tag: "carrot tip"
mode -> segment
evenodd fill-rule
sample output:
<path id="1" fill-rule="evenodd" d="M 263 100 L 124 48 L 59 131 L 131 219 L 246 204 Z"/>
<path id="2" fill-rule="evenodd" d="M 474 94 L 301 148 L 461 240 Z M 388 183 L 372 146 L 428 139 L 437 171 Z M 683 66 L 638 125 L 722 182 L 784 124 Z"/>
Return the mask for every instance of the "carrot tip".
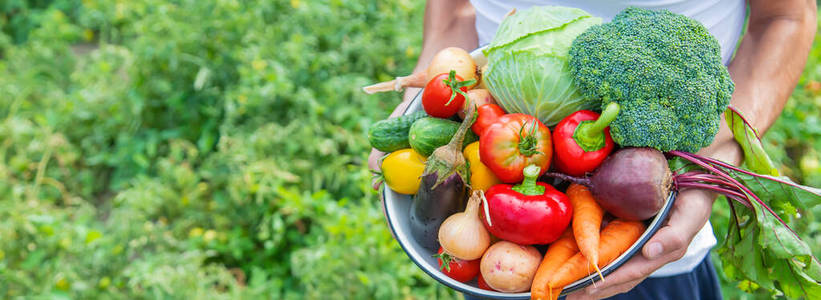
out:
<path id="1" fill-rule="evenodd" d="M 603 283 L 605 280 L 605 279 L 602 274 L 598 266 L 595 266 L 596 271 L 599 276 L 599 277 Z"/>

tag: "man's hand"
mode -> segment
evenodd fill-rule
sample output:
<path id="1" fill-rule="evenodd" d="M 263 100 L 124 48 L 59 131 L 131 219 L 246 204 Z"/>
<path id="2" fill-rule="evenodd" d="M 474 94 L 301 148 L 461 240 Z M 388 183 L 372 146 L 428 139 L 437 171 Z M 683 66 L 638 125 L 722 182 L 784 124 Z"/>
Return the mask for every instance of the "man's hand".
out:
<path id="1" fill-rule="evenodd" d="M 368 158 L 368 165 L 370 170 L 377 172 L 381 171 L 379 164 L 379 159 L 385 155 L 386 153 L 380 151 L 376 149 L 372 148 L 372 149 Z M 375 179 L 372 181 L 373 189 L 378 191 L 380 183 L 378 179 L 374 178 Z"/>
<path id="2" fill-rule="evenodd" d="M 705 224 L 710 215 L 715 196 L 708 192 L 700 190 L 687 190 L 680 193 L 673 206 L 668 218 L 668 223 L 659 229 L 653 237 L 644 245 L 641 255 L 636 255 L 614 272 L 604 278 L 606 280 L 595 285 L 569 295 L 567 300 L 586 299 L 597 299 L 604 298 L 629 291 L 645 279 L 652 273 L 666 264 L 677 260 L 684 256 L 688 246 L 694 237 Z"/>

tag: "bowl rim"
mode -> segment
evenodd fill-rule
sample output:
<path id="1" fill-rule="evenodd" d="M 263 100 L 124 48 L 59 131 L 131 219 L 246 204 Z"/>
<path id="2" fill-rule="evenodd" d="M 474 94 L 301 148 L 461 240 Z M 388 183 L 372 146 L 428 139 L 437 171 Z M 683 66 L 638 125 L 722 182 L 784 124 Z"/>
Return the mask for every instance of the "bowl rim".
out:
<path id="1" fill-rule="evenodd" d="M 408 257 L 421 269 L 428 275 L 448 287 L 457 291 L 477 297 L 496 299 L 530 299 L 530 292 L 516 293 L 507 293 L 484 290 L 466 283 L 459 282 L 447 276 L 436 268 L 424 262 L 424 258 L 418 249 L 413 249 L 408 238 L 413 238 L 408 235 L 398 235 L 395 226 L 395 217 L 390 214 L 395 201 L 402 201 L 398 194 L 386 187 L 381 190 L 382 198 L 382 204 L 389 227 L 395 239 Z M 601 270 L 602 275 L 608 275 L 634 256 L 662 225 L 673 205 L 677 195 L 676 191 L 671 191 L 659 212 L 650 222 L 646 230 L 630 248 Z M 594 273 L 572 283 L 564 288 L 561 295 L 565 295 L 588 286 L 601 279 Z M 415 107 L 420 106 L 422 90 L 420 90 L 406 107 L 402 115 L 408 114 Z M 471 55 L 475 58 L 480 55 L 479 60 L 484 59 L 481 50 L 486 47 L 481 47 L 472 51 Z"/>
<path id="2" fill-rule="evenodd" d="M 394 226 L 394 220 L 391 216 L 389 205 L 394 205 L 393 201 L 400 200 L 393 197 L 389 201 L 387 197 L 389 193 L 397 194 L 385 187 L 382 192 L 384 209 L 389 227 L 395 239 L 408 257 L 421 269 L 428 275 L 448 287 L 463 293 L 478 297 L 497 299 L 530 299 L 530 292 L 518 293 L 507 293 L 484 290 L 466 283 L 459 282 L 447 276 L 436 268 L 424 263 L 424 256 L 416 249 L 410 249 L 409 235 L 397 235 Z M 673 205 L 678 192 L 671 191 L 658 214 L 653 218 L 645 231 L 630 248 L 612 262 L 600 270 L 603 276 L 610 274 L 635 255 L 662 225 Z M 561 295 L 565 295 L 588 286 L 601 279 L 594 273 L 572 283 L 563 289 Z"/>

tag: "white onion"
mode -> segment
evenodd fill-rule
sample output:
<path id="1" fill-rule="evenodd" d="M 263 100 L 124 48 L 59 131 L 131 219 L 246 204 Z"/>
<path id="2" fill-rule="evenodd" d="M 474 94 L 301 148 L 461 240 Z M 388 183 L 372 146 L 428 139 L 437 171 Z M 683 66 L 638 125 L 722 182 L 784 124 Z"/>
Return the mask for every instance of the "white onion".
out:
<path id="1" fill-rule="evenodd" d="M 439 228 L 438 237 L 441 246 L 444 252 L 449 254 L 454 257 L 464 260 L 473 260 L 481 258 L 485 251 L 490 246 L 490 235 L 478 216 L 481 200 L 480 191 L 474 191 L 469 200 L 465 211 L 453 214 L 444 221 Z"/>

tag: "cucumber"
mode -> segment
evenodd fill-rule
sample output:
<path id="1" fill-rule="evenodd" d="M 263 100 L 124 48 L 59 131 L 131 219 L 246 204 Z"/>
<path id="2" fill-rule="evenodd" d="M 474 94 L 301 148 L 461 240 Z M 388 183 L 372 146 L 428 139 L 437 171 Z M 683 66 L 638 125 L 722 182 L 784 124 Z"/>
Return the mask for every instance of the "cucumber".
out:
<path id="1" fill-rule="evenodd" d="M 413 122 L 428 115 L 423 111 L 418 111 L 413 113 L 395 118 L 378 121 L 370 127 L 368 134 L 369 141 L 372 147 L 383 152 L 391 152 L 410 147 L 409 140 L 409 131 Z"/>
<path id="2" fill-rule="evenodd" d="M 410 138 L 409 136 L 410 147 L 420 154 L 426 157 L 432 154 L 435 149 L 449 143 L 452 137 L 458 129 L 461 123 L 445 119 L 429 117 L 425 117 L 414 122 L 410 129 Z M 462 147 L 464 148 L 469 144 L 478 140 L 478 135 L 469 130 L 465 136 Z"/>

